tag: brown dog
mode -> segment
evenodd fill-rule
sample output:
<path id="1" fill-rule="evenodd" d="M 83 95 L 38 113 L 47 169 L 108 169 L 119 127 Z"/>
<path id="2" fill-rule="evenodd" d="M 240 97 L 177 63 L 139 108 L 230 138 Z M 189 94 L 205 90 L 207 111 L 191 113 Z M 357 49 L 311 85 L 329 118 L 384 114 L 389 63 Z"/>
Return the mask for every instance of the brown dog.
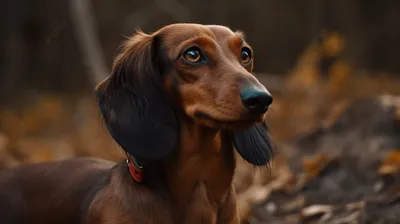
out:
<path id="1" fill-rule="evenodd" d="M 138 32 L 125 43 L 113 66 L 112 74 L 96 88 L 100 110 L 111 135 L 127 154 L 128 160 L 117 164 L 101 160 L 89 159 L 74 159 L 57 162 L 27 165 L 0 172 L 0 223 L 53 223 L 151 224 L 155 223 L 226 224 L 239 223 L 234 187 L 232 183 L 235 167 L 234 147 L 245 160 L 255 165 L 265 165 L 270 159 L 271 147 L 264 119 L 272 98 L 266 89 L 251 73 L 254 63 L 253 52 L 240 32 L 232 32 L 229 28 L 214 25 L 208 26 L 193 24 L 174 24 L 163 28 L 150 35 Z"/>

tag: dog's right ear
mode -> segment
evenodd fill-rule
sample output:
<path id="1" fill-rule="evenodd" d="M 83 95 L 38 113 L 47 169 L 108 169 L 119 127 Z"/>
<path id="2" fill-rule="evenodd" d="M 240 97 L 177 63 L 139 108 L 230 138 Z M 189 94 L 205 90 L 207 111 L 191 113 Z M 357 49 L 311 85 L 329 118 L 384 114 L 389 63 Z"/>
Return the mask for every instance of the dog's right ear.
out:
<path id="1" fill-rule="evenodd" d="M 136 157 L 147 159 L 159 159 L 164 157 L 175 149 L 178 138 L 178 123 L 170 99 L 164 89 L 162 78 L 163 68 L 159 59 L 160 55 L 160 38 L 156 35 L 149 35 L 139 32 L 123 44 L 122 53 L 115 59 L 111 75 L 96 87 L 96 92 L 98 104 L 104 120 L 111 135 L 118 144 L 127 152 Z"/>

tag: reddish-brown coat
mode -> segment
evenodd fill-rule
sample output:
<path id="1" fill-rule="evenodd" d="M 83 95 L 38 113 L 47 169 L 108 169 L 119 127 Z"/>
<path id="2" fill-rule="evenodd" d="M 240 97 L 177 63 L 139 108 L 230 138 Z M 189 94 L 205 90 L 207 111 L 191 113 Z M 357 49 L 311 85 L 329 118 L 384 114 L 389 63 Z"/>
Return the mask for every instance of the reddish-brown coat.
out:
<path id="1" fill-rule="evenodd" d="M 106 123 L 114 132 L 113 137 L 127 146 L 136 146 L 127 137 L 125 130 L 140 134 L 143 129 L 135 129 L 136 125 L 130 125 L 133 119 L 149 116 L 145 101 L 135 104 L 144 111 L 135 117 L 126 116 L 133 109 L 122 110 L 131 103 L 125 94 L 137 94 L 130 97 L 136 97 L 141 93 L 127 88 L 127 83 L 132 79 L 137 81 L 131 85 L 145 92 L 150 99 L 156 100 L 167 95 L 175 105 L 175 113 L 179 124 L 178 145 L 165 157 L 157 160 L 147 159 L 143 173 L 144 183 L 138 183 L 133 180 L 125 161 L 118 164 L 113 164 L 106 161 L 89 159 L 74 159 L 52 163 L 30 165 L 0 172 L 0 223 L 44 223 L 127 224 L 239 224 L 235 192 L 232 182 L 235 168 L 234 150 L 230 133 L 222 130 L 242 130 L 264 119 L 265 115 L 251 116 L 240 100 L 240 89 L 245 85 L 266 90 L 251 73 L 254 61 L 245 66 L 240 61 L 241 47 L 248 46 L 241 33 L 235 33 L 223 26 L 206 26 L 195 24 L 177 24 L 165 27 L 150 35 L 139 32 L 126 42 L 113 64 L 113 74 L 97 86 L 96 90 L 100 98 L 99 104 Z M 186 48 L 194 45 L 199 46 L 210 59 L 208 66 L 189 66 L 182 61 L 181 54 Z M 166 74 L 154 74 L 157 70 L 151 61 L 154 53 L 153 45 L 156 38 L 161 42 L 156 50 L 159 58 L 166 55 L 169 67 L 161 70 Z M 158 91 L 150 83 L 152 79 L 151 74 L 155 80 L 161 77 L 166 93 L 160 94 L 152 93 L 151 90 Z M 147 148 L 148 152 L 138 151 L 133 152 L 156 158 L 156 154 L 151 154 L 150 150 L 166 154 L 170 149 L 163 149 L 164 145 L 157 147 Z M 157 120 L 135 120 L 139 126 L 147 122 L 151 125 L 160 125 Z M 172 143 L 157 136 L 149 136 L 150 141 L 164 140 L 166 145 Z M 147 143 L 138 136 L 139 148 Z M 165 130 L 151 126 L 149 130 L 159 131 Z M 262 133 L 256 138 L 267 138 Z M 197 112 L 201 112 L 207 116 L 198 116 Z M 160 105 L 150 103 L 153 108 Z M 165 128 L 167 134 L 175 136 Z M 248 141 L 257 143 L 255 138 Z"/>

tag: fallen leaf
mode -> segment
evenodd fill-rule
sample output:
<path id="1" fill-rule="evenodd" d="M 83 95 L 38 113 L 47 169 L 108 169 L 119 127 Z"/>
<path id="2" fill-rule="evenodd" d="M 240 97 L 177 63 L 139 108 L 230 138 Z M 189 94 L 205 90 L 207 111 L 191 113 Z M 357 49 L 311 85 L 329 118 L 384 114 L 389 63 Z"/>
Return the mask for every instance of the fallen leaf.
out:
<path id="1" fill-rule="evenodd" d="M 294 199 L 281 205 L 280 208 L 283 212 L 290 212 L 294 210 L 298 209 L 304 206 L 305 202 L 305 197 L 303 196 L 299 196 Z"/>
<path id="2" fill-rule="evenodd" d="M 359 210 L 365 207 L 366 204 L 365 201 L 359 201 L 361 202 L 356 202 L 347 204 L 346 203 L 345 208 L 347 211 L 358 210 Z"/>
<path id="3" fill-rule="evenodd" d="M 313 176 L 313 177 L 318 176 L 319 173 L 324 169 L 327 164 L 333 160 L 330 156 L 325 153 L 322 153 L 318 155 L 311 158 L 307 158 L 303 160 L 303 169 L 306 175 Z"/>
<path id="4" fill-rule="evenodd" d="M 344 217 L 336 218 L 330 222 L 328 223 L 331 224 L 347 224 L 354 223 L 354 224 L 358 223 L 357 221 L 360 215 L 360 211 L 356 211 L 356 212 L 351 213 L 348 215 Z"/>
<path id="5" fill-rule="evenodd" d="M 304 217 L 308 218 L 313 216 L 320 215 L 327 213 L 329 213 L 333 211 L 334 207 L 330 205 L 311 205 L 301 210 L 301 215 Z"/>
<path id="6" fill-rule="evenodd" d="M 378 169 L 378 173 L 382 175 L 388 175 L 397 174 L 400 170 L 400 150 L 394 150 L 386 157 L 382 163 L 382 164 Z"/>

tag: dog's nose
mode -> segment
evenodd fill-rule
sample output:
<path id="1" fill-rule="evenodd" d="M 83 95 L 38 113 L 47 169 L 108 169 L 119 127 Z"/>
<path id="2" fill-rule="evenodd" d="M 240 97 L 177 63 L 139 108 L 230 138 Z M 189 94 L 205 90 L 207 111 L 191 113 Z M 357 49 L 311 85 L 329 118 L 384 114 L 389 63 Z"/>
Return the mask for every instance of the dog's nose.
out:
<path id="1" fill-rule="evenodd" d="M 242 90 L 240 94 L 241 100 L 244 106 L 252 113 L 257 113 L 261 114 L 265 113 L 268 109 L 273 100 L 271 94 L 266 91 L 254 88 L 246 88 Z"/>

